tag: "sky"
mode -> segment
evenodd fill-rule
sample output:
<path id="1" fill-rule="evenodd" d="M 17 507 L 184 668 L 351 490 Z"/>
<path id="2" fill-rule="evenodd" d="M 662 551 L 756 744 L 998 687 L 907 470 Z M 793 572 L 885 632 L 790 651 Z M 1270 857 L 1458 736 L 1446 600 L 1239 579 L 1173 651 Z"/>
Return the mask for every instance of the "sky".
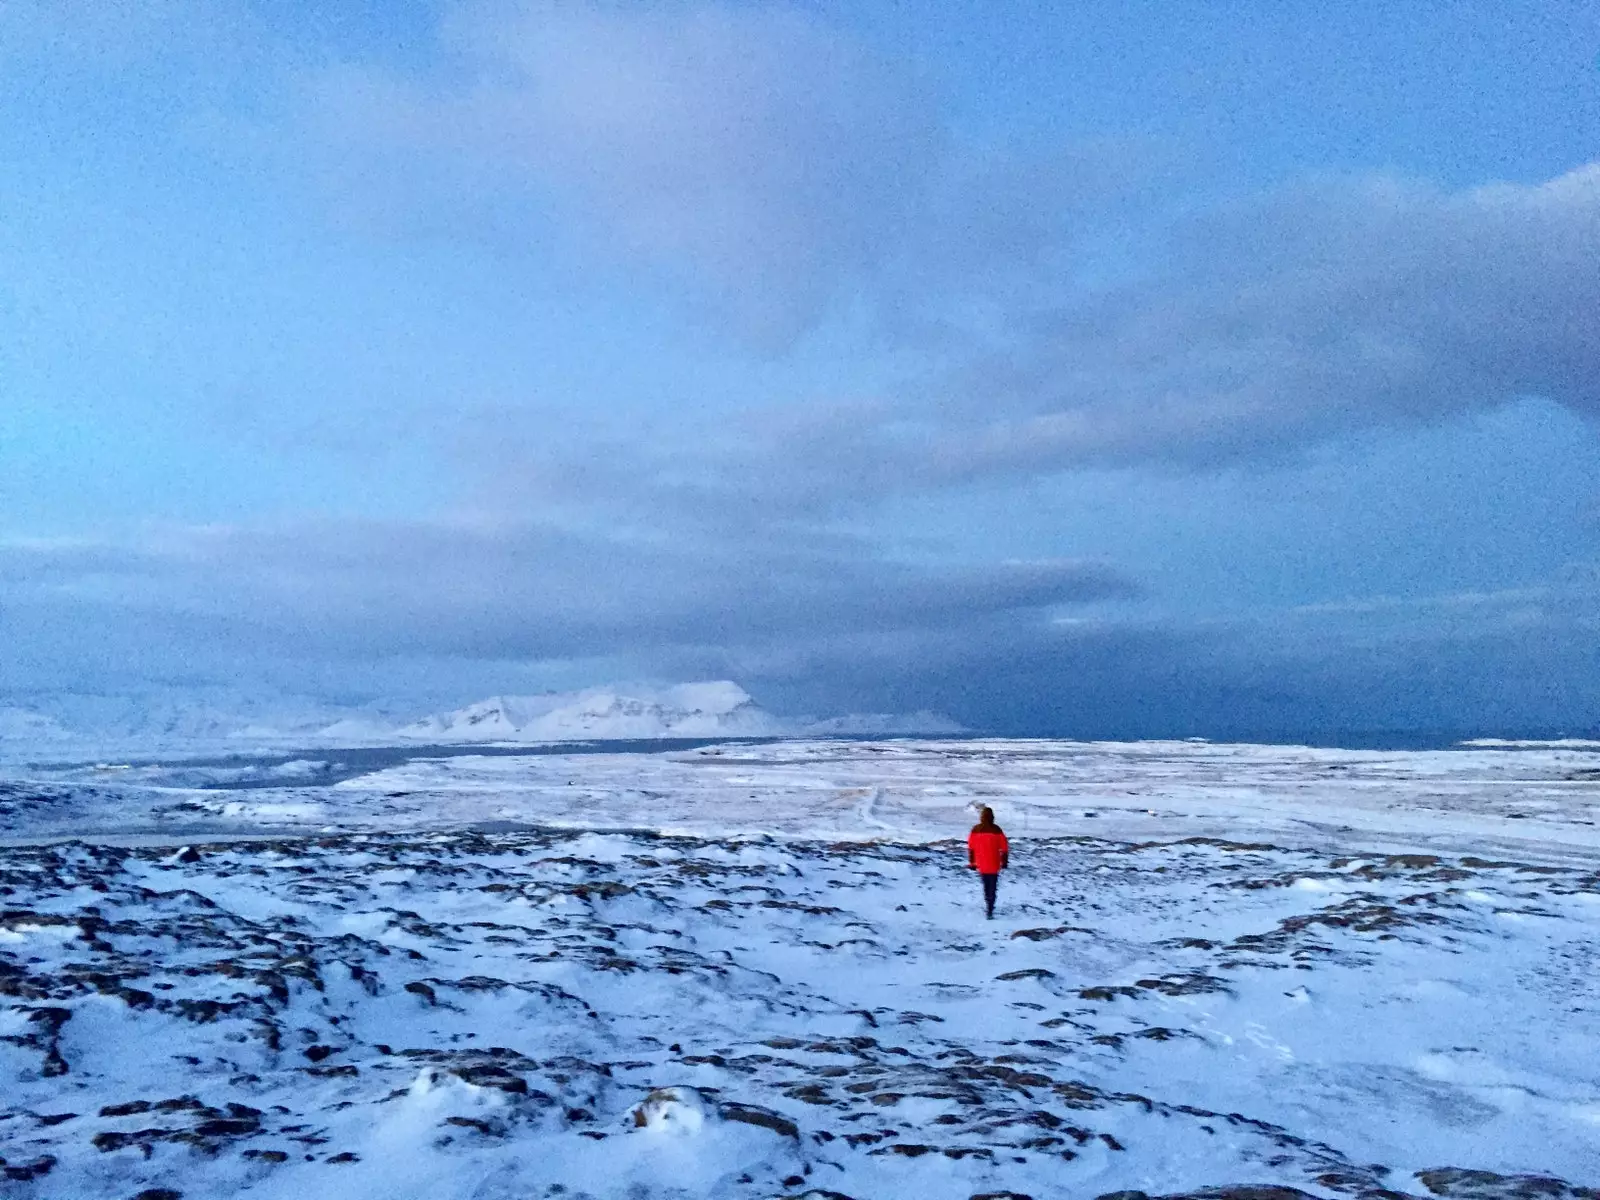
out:
<path id="1" fill-rule="evenodd" d="M 1576 0 L 1039 4 L 462 2 L 413 0 L 327 5 L 281 0 L 11 0 L 0 17 L 0 705 L 69 694 L 227 688 L 423 707 L 608 682 L 733 677 L 776 712 L 941 711 L 979 730 L 1084 736 L 1334 736 L 1362 731 L 1574 732 L 1600 724 L 1600 7 Z"/>

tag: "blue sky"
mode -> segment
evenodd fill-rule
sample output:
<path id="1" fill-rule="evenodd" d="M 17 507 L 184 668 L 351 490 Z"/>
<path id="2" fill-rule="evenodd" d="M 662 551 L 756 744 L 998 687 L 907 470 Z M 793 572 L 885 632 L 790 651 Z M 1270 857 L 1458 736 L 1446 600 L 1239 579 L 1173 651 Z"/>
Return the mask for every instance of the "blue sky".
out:
<path id="1" fill-rule="evenodd" d="M 1117 735 L 1594 728 L 1600 702 L 1600 12 L 1582 3 L 1049 5 L 428 3 L 327 6 L 190 0 L 82 5 L 23 0 L 0 11 L 0 698 L 215 683 L 427 704 L 606 680 L 733 676 L 778 710 L 938 708 L 980 728 Z"/>

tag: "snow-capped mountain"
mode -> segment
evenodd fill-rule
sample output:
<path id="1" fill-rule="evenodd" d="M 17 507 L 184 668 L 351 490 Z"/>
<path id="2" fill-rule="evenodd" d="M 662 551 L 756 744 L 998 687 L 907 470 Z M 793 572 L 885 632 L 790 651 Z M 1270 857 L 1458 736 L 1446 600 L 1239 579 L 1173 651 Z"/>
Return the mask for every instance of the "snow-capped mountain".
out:
<path id="1" fill-rule="evenodd" d="M 110 745 L 154 746 L 219 743 L 231 740 L 269 740 L 313 735 L 338 717 L 340 711 L 314 699 L 275 692 L 209 688 L 154 688 L 126 694 L 52 693 L 28 696 L 22 705 L 5 711 L 13 716 L 0 718 L 0 741 L 37 742 L 45 737 Z"/>
<path id="2" fill-rule="evenodd" d="M 741 687 L 730 680 L 682 684 L 660 690 L 599 688 L 564 694 L 493 697 L 448 713 L 428 717 L 394 731 L 399 738 L 450 743 L 468 741 L 502 742 L 679 737 L 770 736 L 793 732 L 793 725 L 761 709 Z"/>
<path id="3" fill-rule="evenodd" d="M 72 737 L 70 732 L 52 717 L 26 708 L 9 706 L 0 708 L 0 741 L 10 740 L 36 742 L 54 742 Z"/>
<path id="4" fill-rule="evenodd" d="M 965 727 L 941 714 L 925 711 L 909 714 L 853 714 L 822 718 L 777 716 L 765 710 L 737 683 L 725 680 L 679 684 L 665 689 L 600 687 L 574 693 L 493 697 L 444 714 L 427 717 L 395 731 L 396 738 L 440 742 L 526 742 L 621 739 L 790 736 L 880 736 L 961 733 Z"/>
<path id="5" fill-rule="evenodd" d="M 121 755 L 170 751 L 231 753 L 274 748 L 480 743 L 525 744 L 567 741 L 626 739 L 939 734 L 962 732 L 962 727 L 940 714 L 856 714 L 820 718 L 778 716 L 764 709 L 737 683 L 722 679 L 665 686 L 617 685 L 568 692 L 490 697 L 453 710 L 417 717 L 392 701 L 338 707 L 304 696 L 216 689 L 158 689 L 142 694 L 114 696 L 66 694 L 26 697 L 0 709 L 0 748 L 10 757 L 46 748 Z"/>

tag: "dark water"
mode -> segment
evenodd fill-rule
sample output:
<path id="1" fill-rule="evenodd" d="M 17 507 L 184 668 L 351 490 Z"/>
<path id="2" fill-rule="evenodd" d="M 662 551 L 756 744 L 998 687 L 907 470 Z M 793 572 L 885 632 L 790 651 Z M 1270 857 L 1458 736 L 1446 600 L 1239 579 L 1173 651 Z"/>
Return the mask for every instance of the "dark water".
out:
<path id="1" fill-rule="evenodd" d="M 1109 731 L 1049 731 L 996 733 L 970 736 L 1052 738 L 1072 740 L 1134 741 L 1151 740 L 1248 744 L 1376 751 L 1421 751 L 1486 748 L 1462 746 L 1464 742 L 1475 739 L 1542 741 L 1573 738 L 1600 739 L 1600 729 L 1545 729 L 1367 730 L 1321 729 L 1309 730 L 1280 730 L 1240 729 L 1209 733 L 1202 737 L 1187 737 L 1184 733 Z"/>

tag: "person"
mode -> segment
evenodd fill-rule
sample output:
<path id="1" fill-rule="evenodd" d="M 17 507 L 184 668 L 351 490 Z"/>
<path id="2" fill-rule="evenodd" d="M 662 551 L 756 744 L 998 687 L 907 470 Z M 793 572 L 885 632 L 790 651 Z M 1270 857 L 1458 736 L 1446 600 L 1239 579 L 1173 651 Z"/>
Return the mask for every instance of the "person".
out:
<path id="1" fill-rule="evenodd" d="M 978 825 L 974 826 L 968 837 L 969 867 L 979 872 L 982 883 L 987 919 L 992 919 L 996 897 L 999 872 L 1008 866 L 1008 841 L 1003 831 L 995 822 L 992 808 L 983 807 Z"/>

